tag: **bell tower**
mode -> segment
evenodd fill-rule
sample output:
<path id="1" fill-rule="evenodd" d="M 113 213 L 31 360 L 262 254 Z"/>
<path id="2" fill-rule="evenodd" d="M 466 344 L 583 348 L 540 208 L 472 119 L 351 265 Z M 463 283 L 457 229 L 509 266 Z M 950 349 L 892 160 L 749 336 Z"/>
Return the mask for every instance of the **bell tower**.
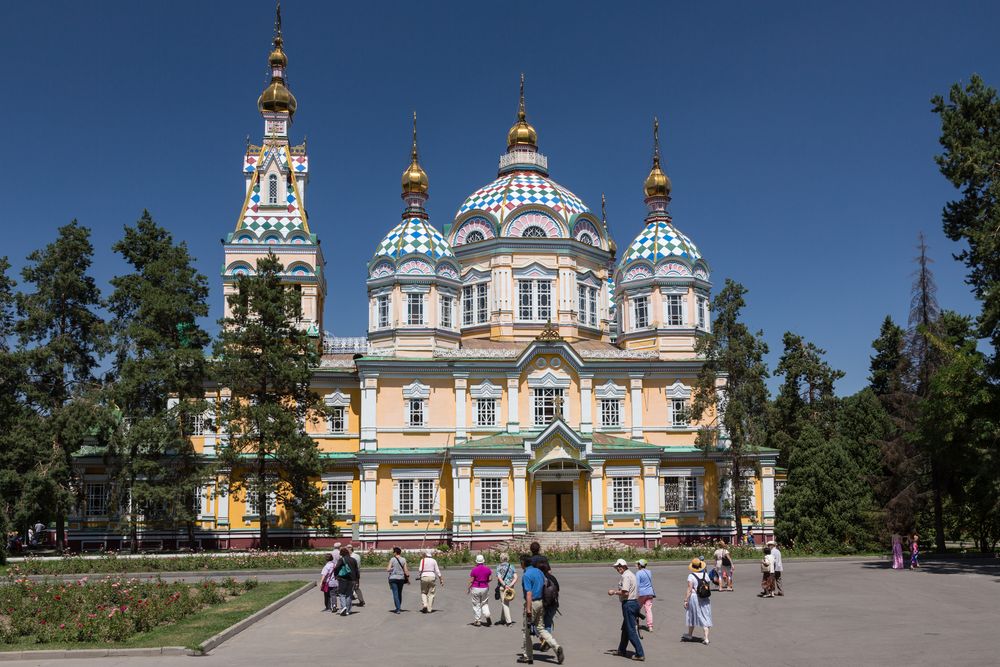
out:
<path id="1" fill-rule="evenodd" d="M 287 58 L 284 49 L 279 2 L 277 7 L 272 48 L 268 58 L 271 80 L 259 97 L 257 105 L 264 121 L 263 139 L 259 145 L 251 143 L 248 138 L 243 160 L 245 196 L 235 230 L 224 239 L 225 262 L 222 277 L 226 299 L 225 316 L 231 316 L 227 297 L 235 292 L 238 276 L 255 272 L 257 259 L 273 252 L 284 265 L 284 282 L 301 294 L 301 324 L 309 334 L 321 339 L 323 328 L 323 309 L 326 291 L 325 264 L 318 237 L 310 231 L 306 205 L 309 164 L 306 143 L 291 145 L 288 133 L 298 104 L 287 83 Z"/>

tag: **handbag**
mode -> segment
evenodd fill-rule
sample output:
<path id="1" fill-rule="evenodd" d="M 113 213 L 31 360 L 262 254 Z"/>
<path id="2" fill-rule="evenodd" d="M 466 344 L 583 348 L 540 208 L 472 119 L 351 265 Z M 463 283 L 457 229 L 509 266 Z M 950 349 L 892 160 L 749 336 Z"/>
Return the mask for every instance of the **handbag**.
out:
<path id="1" fill-rule="evenodd" d="M 410 584 L 410 575 L 406 572 L 405 563 L 402 563 L 398 557 L 394 557 L 394 561 L 395 560 L 400 563 L 401 567 L 403 570 L 403 576 L 404 574 L 403 583 L 405 585 Z"/>
<path id="2" fill-rule="evenodd" d="M 321 590 L 324 594 L 325 593 L 329 592 L 329 585 L 328 583 L 325 579 L 321 586 Z"/>
<path id="3" fill-rule="evenodd" d="M 500 599 L 500 584 L 498 583 L 495 589 L 494 598 L 499 601 Z"/>

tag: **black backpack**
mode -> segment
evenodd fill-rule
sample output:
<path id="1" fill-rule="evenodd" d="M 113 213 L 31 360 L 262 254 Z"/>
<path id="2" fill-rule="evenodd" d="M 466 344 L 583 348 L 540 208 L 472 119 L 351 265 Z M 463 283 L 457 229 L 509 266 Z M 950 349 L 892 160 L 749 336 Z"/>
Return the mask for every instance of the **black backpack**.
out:
<path id="1" fill-rule="evenodd" d="M 729 556 L 730 555 L 723 555 L 721 562 L 722 566 L 726 567 L 730 567 L 732 566 L 732 562 Z"/>
<path id="2" fill-rule="evenodd" d="M 704 576 L 700 577 L 696 577 L 699 581 L 696 588 L 696 593 L 699 598 L 706 599 L 711 596 L 711 589 L 707 577 Z"/>
<path id="3" fill-rule="evenodd" d="M 550 609 L 558 609 L 559 605 L 559 585 L 557 580 L 550 574 L 546 573 L 542 594 L 543 607 Z"/>

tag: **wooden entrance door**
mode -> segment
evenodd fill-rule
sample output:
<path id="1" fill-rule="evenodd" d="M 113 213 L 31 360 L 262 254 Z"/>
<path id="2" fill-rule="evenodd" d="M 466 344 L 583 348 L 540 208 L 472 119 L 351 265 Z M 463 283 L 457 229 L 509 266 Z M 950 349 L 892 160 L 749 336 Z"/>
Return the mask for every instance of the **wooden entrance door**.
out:
<path id="1" fill-rule="evenodd" d="M 575 521 L 572 488 L 572 483 L 557 482 L 559 483 L 544 483 L 542 490 L 542 531 L 573 531 Z"/>

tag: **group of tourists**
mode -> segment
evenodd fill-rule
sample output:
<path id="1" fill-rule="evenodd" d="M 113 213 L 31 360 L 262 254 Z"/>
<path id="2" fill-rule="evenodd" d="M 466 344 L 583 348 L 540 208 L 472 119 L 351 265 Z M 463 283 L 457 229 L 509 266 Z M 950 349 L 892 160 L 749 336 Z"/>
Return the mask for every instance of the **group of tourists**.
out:
<path id="1" fill-rule="evenodd" d="M 517 567 L 506 553 L 500 554 L 495 570 L 488 565 L 483 554 L 477 555 L 469 576 L 467 589 L 472 609 L 472 625 L 476 627 L 509 626 L 516 624 L 510 606 L 519 587 L 523 597 L 523 649 L 516 662 L 533 664 L 535 651 L 552 651 L 559 665 L 565 660 L 564 646 L 553 635 L 555 617 L 559 612 L 559 584 L 546 557 L 537 542 L 532 542 L 529 553 L 520 555 Z M 607 591 L 620 602 L 622 619 L 619 646 L 608 653 L 638 661 L 646 660 L 640 630 L 654 631 L 653 603 L 656 598 L 652 574 L 645 559 L 638 559 L 634 573 L 625 559 L 619 559 L 612 565 L 619 576 L 617 586 Z M 682 641 L 709 644 L 710 630 L 713 624 L 711 603 L 712 585 L 719 591 L 734 591 L 734 563 L 725 541 L 720 541 L 714 553 L 715 567 L 711 569 L 701 557 L 689 562 L 683 603 L 687 630 L 681 637 Z M 353 606 L 365 606 L 360 584 L 360 557 L 351 546 L 336 543 L 321 572 L 320 583 L 325 610 L 344 616 L 351 615 Z M 444 577 L 431 549 L 424 550 L 414 573 L 399 547 L 395 547 L 385 569 L 396 615 L 402 611 L 403 592 L 413 573 L 420 583 L 421 613 L 432 613 L 437 586 L 444 586 Z M 781 552 L 772 539 L 766 543 L 760 563 L 762 578 L 760 597 L 783 596 L 781 582 L 782 565 Z M 491 595 L 499 605 L 499 617 L 494 624 L 490 602 Z M 703 635 L 699 640 L 694 633 L 700 627 Z"/>

